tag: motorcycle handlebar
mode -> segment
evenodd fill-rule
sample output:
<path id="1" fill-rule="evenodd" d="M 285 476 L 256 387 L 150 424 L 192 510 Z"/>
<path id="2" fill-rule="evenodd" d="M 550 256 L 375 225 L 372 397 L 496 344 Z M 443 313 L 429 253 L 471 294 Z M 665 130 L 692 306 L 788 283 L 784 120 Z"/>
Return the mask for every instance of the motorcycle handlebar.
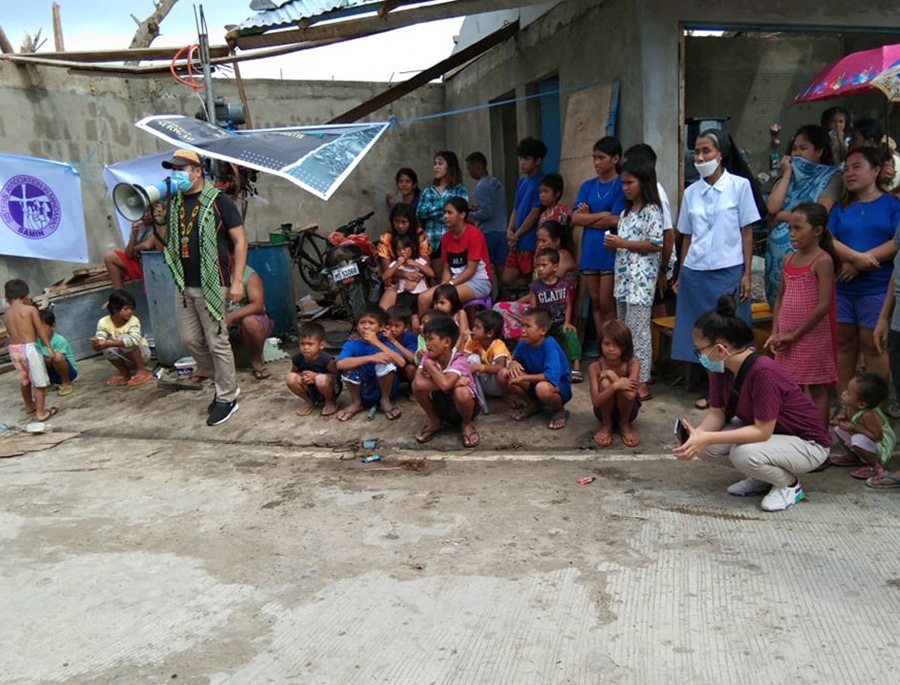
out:
<path id="1" fill-rule="evenodd" d="M 376 212 L 372 211 L 367 214 L 360 216 L 337 229 L 336 231 L 345 235 L 350 235 L 363 232 L 356 230 L 363 227 L 365 222 L 373 216 Z"/>

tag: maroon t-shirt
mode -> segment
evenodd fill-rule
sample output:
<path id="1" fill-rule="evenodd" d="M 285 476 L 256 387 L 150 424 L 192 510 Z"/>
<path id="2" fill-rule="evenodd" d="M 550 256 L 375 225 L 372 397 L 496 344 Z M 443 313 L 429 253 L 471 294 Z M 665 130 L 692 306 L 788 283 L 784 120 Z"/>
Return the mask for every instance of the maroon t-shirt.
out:
<path id="1" fill-rule="evenodd" d="M 745 425 L 752 425 L 757 420 L 764 422 L 776 420 L 775 433 L 795 436 L 829 447 L 831 443 L 830 435 L 823 424 L 821 415 L 813 402 L 773 359 L 761 355 L 746 374 L 740 393 L 735 414 Z M 723 373 L 709 373 L 710 406 L 725 410 L 736 377 L 728 370 Z"/>

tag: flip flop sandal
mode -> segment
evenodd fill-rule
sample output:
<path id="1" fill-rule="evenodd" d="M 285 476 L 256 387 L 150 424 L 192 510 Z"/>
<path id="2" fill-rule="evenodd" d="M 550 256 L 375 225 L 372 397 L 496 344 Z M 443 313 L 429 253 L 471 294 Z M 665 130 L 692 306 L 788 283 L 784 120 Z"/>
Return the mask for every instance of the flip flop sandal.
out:
<path id="1" fill-rule="evenodd" d="M 701 397 L 696 400 L 694 404 L 694 408 L 701 410 L 709 410 L 710 406 L 708 399 L 705 397 Z"/>
<path id="2" fill-rule="evenodd" d="M 384 412 L 386 417 L 389 421 L 393 421 L 399 419 L 402 415 L 402 411 L 396 407 L 392 407 L 391 409 Z"/>
<path id="3" fill-rule="evenodd" d="M 646 395 L 638 397 L 642 403 L 653 399 L 653 394 L 649 392 Z"/>
<path id="4" fill-rule="evenodd" d="M 876 489 L 900 489 L 900 477 L 890 473 L 885 473 L 872 477 L 866 480 L 866 486 Z"/>
<path id="5" fill-rule="evenodd" d="M 310 415 L 315 409 L 315 405 L 305 405 L 305 406 L 297 410 L 296 413 L 299 417 L 304 417 Z"/>
<path id="6" fill-rule="evenodd" d="M 474 429 L 467 433 L 462 433 L 463 445 L 465 448 L 470 449 L 477 447 L 480 443 L 480 436 L 478 432 Z"/>
<path id="7" fill-rule="evenodd" d="M 635 434 L 633 436 L 629 436 L 625 435 L 622 436 L 622 441 L 625 446 L 631 448 L 636 447 L 640 445 L 641 441 L 640 437 Z"/>
<path id="8" fill-rule="evenodd" d="M 850 473 L 851 477 L 862 480 L 866 480 L 880 476 L 886 471 L 879 467 L 873 467 L 867 465 L 854 470 Z"/>
<path id="9" fill-rule="evenodd" d="M 48 411 L 48 415 L 42 419 L 38 419 L 38 421 L 43 422 L 47 421 L 58 414 L 59 410 L 55 407 L 52 407 L 46 411 Z"/>
<path id="10" fill-rule="evenodd" d="M 128 378 L 122 375 L 114 375 L 105 381 L 105 385 L 108 387 L 114 387 L 127 384 L 129 380 Z"/>
<path id="11" fill-rule="evenodd" d="M 264 367 L 263 369 L 253 370 L 253 375 L 256 380 L 263 380 L 267 379 L 271 377 L 271 373 L 268 369 Z"/>
<path id="12" fill-rule="evenodd" d="M 126 385 L 129 387 L 136 387 L 144 384 L 152 380 L 153 378 L 152 374 L 149 374 L 145 376 L 134 376 L 128 380 Z"/>
<path id="13" fill-rule="evenodd" d="M 579 383 L 583 382 L 584 378 L 583 372 L 579 370 L 573 370 L 571 373 L 571 379 L 573 383 Z"/>
<path id="14" fill-rule="evenodd" d="M 850 454 L 845 455 L 841 455 L 829 457 L 829 461 L 833 466 L 842 467 L 858 467 L 863 463 L 857 456 Z"/>
<path id="15" fill-rule="evenodd" d="M 611 445 L 612 441 L 612 433 L 606 433 L 601 440 L 597 440 L 595 435 L 593 439 L 595 444 L 600 447 L 607 447 Z"/>
<path id="16" fill-rule="evenodd" d="M 428 426 L 424 426 L 414 437 L 414 438 L 418 444 L 425 444 L 431 441 L 438 434 L 443 430 L 443 427 L 439 428 L 432 428 Z"/>

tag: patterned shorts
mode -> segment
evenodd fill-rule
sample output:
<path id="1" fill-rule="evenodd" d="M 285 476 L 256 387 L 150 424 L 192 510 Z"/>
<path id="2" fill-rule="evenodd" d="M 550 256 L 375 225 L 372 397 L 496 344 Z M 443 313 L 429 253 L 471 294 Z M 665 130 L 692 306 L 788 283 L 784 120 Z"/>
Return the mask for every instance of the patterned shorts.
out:
<path id="1" fill-rule="evenodd" d="M 30 384 L 37 388 L 43 388 L 49 386 L 50 382 L 43 356 L 34 343 L 8 345 L 9 355 L 19 375 L 21 385 L 26 386 Z"/>

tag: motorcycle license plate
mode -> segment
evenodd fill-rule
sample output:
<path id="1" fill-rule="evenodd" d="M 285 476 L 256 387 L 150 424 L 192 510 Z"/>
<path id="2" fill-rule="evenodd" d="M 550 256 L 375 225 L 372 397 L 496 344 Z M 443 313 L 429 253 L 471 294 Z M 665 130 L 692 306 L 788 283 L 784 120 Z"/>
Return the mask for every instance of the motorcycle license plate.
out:
<path id="1" fill-rule="evenodd" d="M 359 274 L 358 264 L 352 263 L 345 266 L 333 269 L 331 273 L 333 281 L 336 283 L 340 282 L 346 279 L 351 279 Z"/>

